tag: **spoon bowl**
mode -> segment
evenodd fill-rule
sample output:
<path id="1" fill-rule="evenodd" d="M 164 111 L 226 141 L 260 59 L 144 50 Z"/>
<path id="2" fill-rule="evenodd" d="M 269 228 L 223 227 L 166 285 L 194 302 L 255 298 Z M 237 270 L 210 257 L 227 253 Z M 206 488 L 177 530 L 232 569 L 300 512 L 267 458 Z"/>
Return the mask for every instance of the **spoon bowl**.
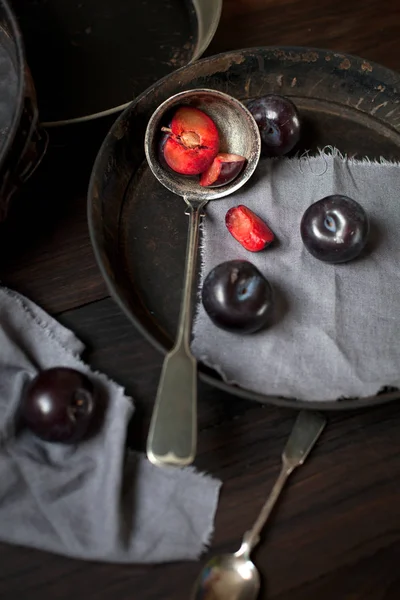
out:
<path id="1" fill-rule="evenodd" d="M 232 193 L 244 185 L 252 175 L 258 163 L 261 150 L 261 139 L 257 125 L 253 117 L 246 107 L 238 100 L 220 91 L 205 89 L 195 89 L 178 93 L 164 101 L 153 114 L 148 123 L 145 136 L 145 153 L 150 168 L 157 179 L 170 191 L 184 198 L 189 198 L 198 201 L 219 199 Z M 216 188 L 209 188 L 200 186 L 198 176 L 183 176 L 161 165 L 159 157 L 159 145 L 162 126 L 168 126 L 173 112 L 181 105 L 194 107 L 204 111 L 215 123 L 219 132 L 220 140 L 219 152 L 242 155 L 247 159 L 245 167 L 234 180 L 223 186 Z"/>
<path id="2" fill-rule="evenodd" d="M 246 557 L 233 554 L 226 554 L 214 558 L 209 561 L 201 572 L 197 581 L 195 587 L 191 600 L 252 600 L 256 598 L 259 592 L 260 586 L 260 576 L 253 562 Z"/>

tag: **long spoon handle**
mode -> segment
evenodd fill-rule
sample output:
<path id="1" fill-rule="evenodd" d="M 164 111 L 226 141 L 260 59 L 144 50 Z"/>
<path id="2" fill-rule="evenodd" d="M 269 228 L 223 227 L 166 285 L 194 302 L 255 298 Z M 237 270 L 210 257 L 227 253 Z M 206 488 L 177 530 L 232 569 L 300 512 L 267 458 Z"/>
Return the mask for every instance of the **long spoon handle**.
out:
<path id="1" fill-rule="evenodd" d="M 167 355 L 164 361 L 147 442 L 147 456 L 151 462 L 160 466 L 171 465 L 180 467 L 192 463 L 195 457 L 197 441 L 197 362 L 190 350 L 190 341 L 192 314 L 192 296 L 199 241 L 199 230 L 200 220 L 204 203 L 193 203 L 193 205 L 188 202 L 189 210 L 189 230 L 184 285 L 176 342 L 173 348 Z"/>

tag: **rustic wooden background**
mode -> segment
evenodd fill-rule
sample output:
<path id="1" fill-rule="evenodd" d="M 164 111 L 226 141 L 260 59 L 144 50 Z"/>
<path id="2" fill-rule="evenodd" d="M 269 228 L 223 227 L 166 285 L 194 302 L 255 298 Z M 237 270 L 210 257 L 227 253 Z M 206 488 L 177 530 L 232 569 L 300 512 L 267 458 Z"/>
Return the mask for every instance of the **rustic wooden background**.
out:
<path id="1" fill-rule="evenodd" d="M 308 464 L 294 475 L 254 558 L 264 580 L 261 598 L 277 600 L 399 600 L 400 577 L 397 570 L 400 557 L 400 403 L 366 411 L 334 415 Z M 88 179 L 96 152 L 114 118 L 110 118 L 52 133 L 50 148 L 41 170 L 23 192 L 24 220 L 13 214 L 0 236 L 0 274 L 3 282 L 28 295 L 75 331 L 87 343 L 87 361 L 120 382 L 136 400 L 137 412 L 131 435 L 131 444 L 142 450 L 163 358 L 136 332 L 109 297 L 93 257 L 86 222 L 86 194 Z M 294 412 L 253 404 L 200 384 L 200 423 L 198 468 L 210 470 L 224 481 L 217 517 L 214 540 L 209 554 L 237 550 L 241 536 L 255 517 L 278 472 L 280 454 L 295 417 Z M 400 9 L 387 0 L 225 0 L 219 29 L 206 55 L 239 48 L 264 45 L 306 45 L 356 54 L 396 70 L 400 68 Z M 19 547 L 0 545 L 0 599 L 5 600 L 23 599 L 36 600 L 132 600 L 187 599 L 191 585 L 203 561 L 146 567 L 85 563 Z"/>

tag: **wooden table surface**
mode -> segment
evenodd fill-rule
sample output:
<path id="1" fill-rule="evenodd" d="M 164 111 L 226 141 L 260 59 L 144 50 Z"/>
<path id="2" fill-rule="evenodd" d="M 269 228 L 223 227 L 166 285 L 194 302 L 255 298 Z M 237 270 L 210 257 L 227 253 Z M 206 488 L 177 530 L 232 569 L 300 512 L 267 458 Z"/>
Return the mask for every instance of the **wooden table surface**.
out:
<path id="1" fill-rule="evenodd" d="M 378 408 L 329 416 L 329 425 L 308 463 L 293 476 L 254 557 L 265 583 L 260 597 L 276 600 L 396 600 L 400 598 L 400 461 L 400 402 Z M 26 187 L 0 237 L 0 277 L 4 283 L 25 294 L 73 329 L 87 345 L 86 360 L 124 385 L 136 401 L 137 411 L 131 442 L 134 447 L 143 449 L 163 358 L 133 328 L 109 296 L 93 257 L 86 222 L 86 194 L 88 177 L 99 146 L 114 117 L 51 132 L 50 148 L 41 169 Z M 211 554 L 237 550 L 242 533 L 251 525 L 278 472 L 280 455 L 296 413 L 247 402 L 200 384 L 198 468 L 208 470 L 223 480 Z M 206 55 L 234 49 L 260 45 L 307 45 L 355 54 L 400 71 L 400 10 L 387 0 L 225 0 L 219 29 Z M 0 598 L 32 600 L 132 600 L 187 599 L 191 585 L 203 561 L 155 566 L 120 566 L 81 562 L 29 549 L 0 544 Z"/>

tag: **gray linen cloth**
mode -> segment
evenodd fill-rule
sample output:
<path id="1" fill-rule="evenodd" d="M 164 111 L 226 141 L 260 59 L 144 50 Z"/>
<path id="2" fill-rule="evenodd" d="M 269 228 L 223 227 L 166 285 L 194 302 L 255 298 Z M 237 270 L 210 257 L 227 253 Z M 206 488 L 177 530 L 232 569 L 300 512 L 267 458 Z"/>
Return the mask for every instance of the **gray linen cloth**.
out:
<path id="1" fill-rule="evenodd" d="M 99 372 L 94 372 L 79 358 L 84 346 L 74 335 L 26 298 L 4 287 L 0 287 L 0 541 L 33 547 L 81 559 L 128 563 L 150 563 L 197 559 L 211 539 L 220 486 L 220 481 L 192 469 L 156 468 L 143 455 L 125 450 L 127 425 L 133 413 L 133 402 L 124 393 L 123 388 Z M 16 413 L 23 388 L 40 370 L 55 366 L 67 366 L 86 372 L 101 392 L 106 404 L 104 419 L 97 435 L 83 443 L 71 446 L 43 442 L 27 431 L 15 431 Z"/>
<path id="2" fill-rule="evenodd" d="M 318 155 L 279 159 L 263 159 L 248 184 L 234 195 L 208 204 L 202 226 L 202 259 L 200 287 L 205 276 L 215 265 L 230 259 L 247 259 L 254 263 L 271 282 L 276 291 L 278 318 L 270 328 L 250 336 L 227 333 L 213 325 L 199 301 L 194 326 L 192 348 L 195 355 L 206 364 L 216 369 L 224 380 L 257 392 L 307 400 L 335 400 L 342 397 L 361 397 L 376 393 L 384 386 L 400 387 L 400 166 L 382 159 L 376 162 L 346 158 L 333 149 L 324 149 Z M 301 240 L 299 227 L 302 214 L 311 203 L 333 193 L 348 195 L 358 201 L 369 213 L 372 225 L 370 242 L 362 257 L 342 265 L 330 265 L 317 260 L 308 253 Z M 244 203 L 267 222 L 276 235 L 278 243 L 258 253 L 247 252 L 230 234 L 225 227 L 225 215 L 228 208 Z"/>

